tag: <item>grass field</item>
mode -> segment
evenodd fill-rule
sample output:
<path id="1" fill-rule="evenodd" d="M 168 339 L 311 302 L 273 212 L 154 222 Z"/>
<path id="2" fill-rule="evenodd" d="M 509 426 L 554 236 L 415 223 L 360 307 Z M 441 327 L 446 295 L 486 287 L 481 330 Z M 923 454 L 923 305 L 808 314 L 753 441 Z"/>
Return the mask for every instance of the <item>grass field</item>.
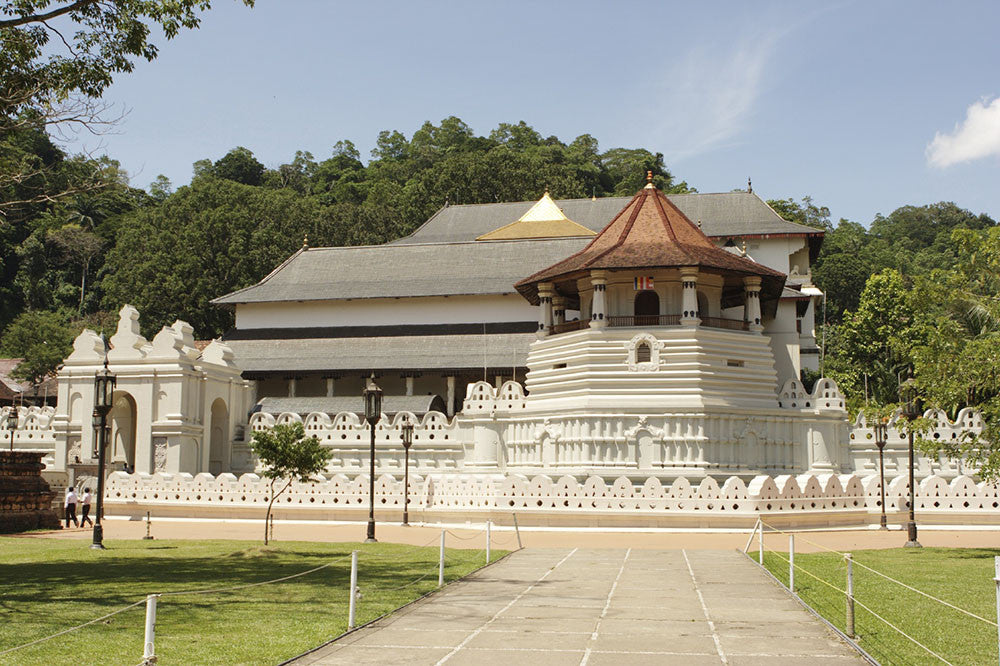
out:
<path id="1" fill-rule="evenodd" d="M 357 609 L 357 625 L 369 621 L 437 588 L 438 548 L 384 544 L 280 542 L 265 547 L 240 541 L 110 541 L 106 552 L 91 551 L 86 541 L 0 538 L 0 652 L 88 621 L 145 598 L 148 593 L 225 587 L 258 582 L 301 572 L 342 557 L 330 567 L 288 581 L 230 592 L 161 597 L 157 608 L 156 651 L 160 664 L 277 664 L 346 631 L 351 550 L 359 550 L 359 585 L 362 596 Z M 0 657 L 0 664 L 118 664 L 133 666 L 143 661 L 144 603 L 102 622 Z M 447 550 L 445 581 L 455 580 L 485 563 L 483 551 Z M 494 560 L 506 552 L 494 550 Z"/>
<path id="2" fill-rule="evenodd" d="M 854 565 L 854 598 L 956 666 L 994 664 L 998 662 L 996 627 L 958 612 Z M 1000 549 L 899 548 L 891 550 L 864 550 L 853 553 L 855 561 L 986 619 L 996 621 L 996 589 L 994 581 L 994 556 L 1000 555 Z M 845 630 L 846 596 L 810 576 L 805 571 L 842 590 L 846 590 L 846 564 L 840 555 L 833 553 L 796 554 L 795 588 L 800 597 L 841 630 Z M 943 663 L 856 604 L 855 626 L 859 644 L 884 665 L 938 664 Z M 784 584 L 788 585 L 787 553 L 765 552 L 765 566 Z"/>

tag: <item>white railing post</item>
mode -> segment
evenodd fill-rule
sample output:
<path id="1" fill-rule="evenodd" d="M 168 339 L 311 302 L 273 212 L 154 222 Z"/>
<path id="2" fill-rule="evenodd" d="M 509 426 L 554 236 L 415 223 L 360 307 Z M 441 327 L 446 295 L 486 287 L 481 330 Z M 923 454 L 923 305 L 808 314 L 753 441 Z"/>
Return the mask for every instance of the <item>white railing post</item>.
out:
<path id="1" fill-rule="evenodd" d="M 145 633 L 144 637 L 143 664 L 150 664 L 155 663 L 156 659 L 155 654 L 155 625 L 157 600 L 159 595 L 155 594 L 149 594 L 146 599 Z"/>
<path id="2" fill-rule="evenodd" d="M 853 567 L 852 553 L 845 553 L 845 558 L 847 562 L 847 584 L 846 607 L 846 632 L 849 638 L 855 638 L 855 615 L 854 592 Z"/>
<path id="3" fill-rule="evenodd" d="M 445 530 L 441 530 L 440 543 L 439 566 L 438 587 L 443 586 L 444 582 L 445 547 Z"/>
<path id="4" fill-rule="evenodd" d="M 794 578 L 795 574 L 794 567 L 795 551 L 794 538 L 794 534 L 789 534 L 789 590 L 794 593 L 795 589 Z"/>
<path id="5" fill-rule="evenodd" d="M 763 555 L 764 551 L 763 534 L 763 524 L 762 520 L 759 524 L 758 539 L 758 560 L 760 565 L 763 566 Z"/>
<path id="6" fill-rule="evenodd" d="M 486 529 L 486 563 L 489 564 L 491 557 L 491 523 L 488 519 Z"/>
<path id="7" fill-rule="evenodd" d="M 743 550 L 743 554 L 747 554 L 755 536 L 756 536 L 759 523 L 761 522 L 759 517 L 754 524 L 751 530 L 751 534 L 750 534 Z"/>
<path id="8" fill-rule="evenodd" d="M 349 597 L 349 605 L 348 630 L 354 629 L 355 624 L 356 604 L 357 582 L 358 556 L 358 551 L 352 551 L 351 562 Z"/>
<path id="9" fill-rule="evenodd" d="M 997 609 L 998 631 L 998 655 L 1000 655 L 1000 556 L 995 556 L 995 576 L 994 580 L 996 585 L 996 603 Z"/>

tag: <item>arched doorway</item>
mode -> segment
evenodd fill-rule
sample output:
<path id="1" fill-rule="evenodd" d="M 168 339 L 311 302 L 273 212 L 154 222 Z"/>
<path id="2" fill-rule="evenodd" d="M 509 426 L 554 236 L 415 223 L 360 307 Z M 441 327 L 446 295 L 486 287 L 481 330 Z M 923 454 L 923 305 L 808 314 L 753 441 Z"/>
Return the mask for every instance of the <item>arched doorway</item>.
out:
<path id="1" fill-rule="evenodd" d="M 638 326 L 653 326 L 658 324 L 658 319 L 660 312 L 660 300 L 658 295 L 655 291 L 649 290 L 645 290 L 637 293 L 634 303 L 635 324 Z"/>
<path id="2" fill-rule="evenodd" d="M 227 451 L 228 437 L 228 410 L 225 402 L 221 397 L 213 402 L 211 410 L 209 454 L 209 472 L 215 476 L 229 469 Z"/>
<path id="3" fill-rule="evenodd" d="M 135 401 L 129 393 L 122 391 L 117 391 L 113 394 L 112 409 L 109 415 L 111 430 L 110 462 L 119 467 L 123 467 L 131 472 L 135 471 L 137 409 Z"/>

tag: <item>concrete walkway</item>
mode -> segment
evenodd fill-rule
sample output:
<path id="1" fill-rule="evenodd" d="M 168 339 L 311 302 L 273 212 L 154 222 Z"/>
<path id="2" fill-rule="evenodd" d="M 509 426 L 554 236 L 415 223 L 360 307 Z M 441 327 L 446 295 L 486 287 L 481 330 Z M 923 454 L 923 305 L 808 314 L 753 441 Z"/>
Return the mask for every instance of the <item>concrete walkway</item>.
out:
<path id="1" fill-rule="evenodd" d="M 464 664 L 509 666 L 516 663 L 555 665 L 648 664 L 810 665 L 865 663 L 854 651 L 737 551 L 533 549 L 516 552 L 504 561 L 448 587 L 444 591 L 297 660 L 295 664 Z"/>

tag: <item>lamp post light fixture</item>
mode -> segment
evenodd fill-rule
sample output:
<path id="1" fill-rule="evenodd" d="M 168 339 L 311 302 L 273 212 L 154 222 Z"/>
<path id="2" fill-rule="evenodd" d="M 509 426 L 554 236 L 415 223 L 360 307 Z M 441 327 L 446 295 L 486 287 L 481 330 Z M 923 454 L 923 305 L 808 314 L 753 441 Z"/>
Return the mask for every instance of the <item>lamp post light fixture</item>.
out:
<path id="1" fill-rule="evenodd" d="M 913 421 L 919 417 L 921 413 L 915 380 L 910 376 L 900 387 L 900 396 L 904 403 L 903 410 L 903 415 L 908 421 L 909 485 L 909 519 L 907 525 L 908 539 L 904 547 L 917 548 L 922 546 L 917 540 L 917 529 L 915 517 L 914 444 Z"/>
<path id="2" fill-rule="evenodd" d="M 376 434 L 375 427 L 381 416 L 383 391 L 375 382 L 374 372 L 363 391 L 365 414 L 365 419 L 369 425 L 371 434 L 369 494 L 369 516 L 366 543 L 373 543 L 377 541 L 375 537 L 374 502 L 375 466 L 375 442 Z"/>
<path id="3" fill-rule="evenodd" d="M 874 425 L 874 429 L 875 443 L 878 449 L 879 453 L 880 489 L 880 504 L 881 508 L 880 527 L 881 530 L 887 530 L 887 523 L 885 501 L 884 451 L 887 441 L 887 426 L 884 420 L 882 420 Z"/>
<path id="4" fill-rule="evenodd" d="M 408 461 L 409 451 L 412 444 L 414 427 L 407 417 L 401 428 L 401 435 L 402 445 L 404 449 L 404 499 L 403 526 L 409 526 L 408 517 Z"/>
<path id="5" fill-rule="evenodd" d="M 13 451 L 14 438 L 18 423 L 18 411 L 16 406 L 12 404 L 6 418 L 6 425 L 10 435 L 10 450 Z"/>
<path id="6" fill-rule="evenodd" d="M 107 353 L 108 347 L 107 340 L 102 336 L 105 346 L 105 358 L 103 370 L 95 372 L 95 389 L 94 410 L 93 414 L 97 422 L 96 434 L 97 440 L 98 464 L 96 510 L 94 518 L 92 549 L 104 549 L 103 542 L 103 529 L 102 524 L 105 466 L 107 439 L 107 417 L 112 408 L 113 402 L 113 395 L 116 384 L 116 376 L 110 372 L 108 366 Z"/>

